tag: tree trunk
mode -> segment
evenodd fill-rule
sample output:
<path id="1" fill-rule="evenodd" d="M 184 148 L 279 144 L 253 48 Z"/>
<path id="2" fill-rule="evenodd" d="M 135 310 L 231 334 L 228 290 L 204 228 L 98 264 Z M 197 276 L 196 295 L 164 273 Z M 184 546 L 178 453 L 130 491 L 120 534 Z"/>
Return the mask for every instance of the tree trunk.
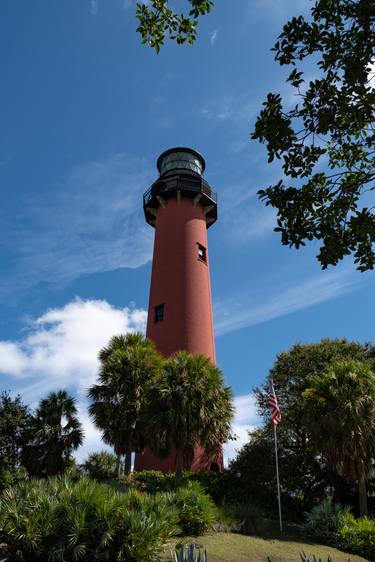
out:
<path id="1" fill-rule="evenodd" d="M 125 462 L 124 471 L 125 475 L 129 475 L 131 471 L 131 452 L 127 452 L 125 455 Z"/>
<path id="2" fill-rule="evenodd" d="M 179 449 L 176 452 L 175 476 L 176 485 L 178 486 L 181 482 L 183 467 L 183 451 Z"/>
<path id="3" fill-rule="evenodd" d="M 358 482 L 359 500 L 359 507 L 360 517 L 364 517 L 368 514 L 367 499 L 367 493 L 366 478 L 362 474 Z"/>
<path id="4" fill-rule="evenodd" d="M 118 478 L 121 476 L 121 455 L 117 454 L 117 459 L 116 470 Z"/>

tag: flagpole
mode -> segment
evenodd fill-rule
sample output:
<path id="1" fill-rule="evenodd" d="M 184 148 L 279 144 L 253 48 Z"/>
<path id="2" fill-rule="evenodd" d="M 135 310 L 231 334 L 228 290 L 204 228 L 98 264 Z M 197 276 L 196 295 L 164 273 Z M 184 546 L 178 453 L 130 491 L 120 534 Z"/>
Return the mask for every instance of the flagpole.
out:
<path id="1" fill-rule="evenodd" d="M 277 437 L 276 423 L 273 424 L 274 429 L 275 451 L 276 472 L 277 486 L 278 507 L 279 513 L 279 518 L 280 532 L 283 532 L 282 519 L 281 505 L 280 488 L 279 475 L 278 458 Z"/>

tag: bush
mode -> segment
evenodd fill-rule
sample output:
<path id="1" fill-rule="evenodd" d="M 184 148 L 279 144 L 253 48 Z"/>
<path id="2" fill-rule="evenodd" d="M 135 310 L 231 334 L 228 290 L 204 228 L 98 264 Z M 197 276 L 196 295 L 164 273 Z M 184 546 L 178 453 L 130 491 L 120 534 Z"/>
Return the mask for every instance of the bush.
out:
<path id="1" fill-rule="evenodd" d="M 236 532 L 247 535 L 256 534 L 264 530 L 264 520 L 261 512 L 258 507 L 250 503 L 235 503 L 231 504 L 226 504 L 221 507 L 219 511 L 219 526 L 221 530 Z"/>
<path id="2" fill-rule="evenodd" d="M 156 560 L 164 545 L 171 536 L 176 533 L 176 514 L 165 499 L 144 496 L 137 492 L 131 491 L 126 494 L 122 494 L 105 485 L 94 482 L 84 477 L 75 483 L 66 478 L 54 478 L 46 481 L 24 482 L 3 492 L 0 502 L 1 553 L 10 562 L 22 560 L 30 562 L 41 562 L 48 559 L 72 562 L 78 559 L 102 559 L 109 560 L 122 559 L 131 562 L 143 562 Z"/>
<path id="3" fill-rule="evenodd" d="M 198 483 L 191 482 L 185 487 L 181 487 L 174 492 L 166 495 L 169 499 L 169 504 L 176 509 L 178 518 L 177 522 L 180 529 L 180 534 L 195 536 L 205 533 L 212 525 L 215 519 L 216 511 L 215 506 L 211 498 L 206 494 Z"/>
<path id="4" fill-rule="evenodd" d="M 307 517 L 307 522 L 305 526 L 306 533 L 319 539 L 328 544 L 359 555 L 364 557 L 375 562 L 375 520 L 370 518 L 365 517 L 357 520 L 347 509 L 340 506 L 334 506 L 330 501 L 326 501 L 311 510 Z"/>
<path id="5" fill-rule="evenodd" d="M 175 486 L 175 478 L 174 474 L 163 474 L 162 472 L 154 470 L 150 470 L 148 471 L 144 471 L 134 472 L 131 476 L 129 480 L 129 484 L 137 488 L 138 490 L 152 494 L 160 492 L 173 490 Z"/>
<path id="6" fill-rule="evenodd" d="M 0 470 L 0 492 L 7 488 L 15 485 L 19 482 L 25 480 L 27 477 L 27 471 L 21 466 L 10 470 Z"/>
<path id="7" fill-rule="evenodd" d="M 352 515 L 344 519 L 344 523 L 339 532 L 339 546 L 343 549 L 362 556 L 374 561 L 375 559 L 375 520 L 366 517 L 356 520 Z"/>
<path id="8" fill-rule="evenodd" d="M 307 520 L 305 526 L 305 533 L 330 544 L 335 544 L 337 543 L 339 531 L 343 524 L 345 517 L 349 515 L 349 510 L 339 505 L 334 505 L 330 500 L 326 500 L 314 507 L 306 516 Z"/>
<path id="9" fill-rule="evenodd" d="M 91 453 L 85 462 L 82 466 L 86 474 L 90 477 L 95 479 L 99 481 L 108 480 L 116 476 L 117 460 L 116 456 L 108 452 L 103 450 L 103 451 Z"/>

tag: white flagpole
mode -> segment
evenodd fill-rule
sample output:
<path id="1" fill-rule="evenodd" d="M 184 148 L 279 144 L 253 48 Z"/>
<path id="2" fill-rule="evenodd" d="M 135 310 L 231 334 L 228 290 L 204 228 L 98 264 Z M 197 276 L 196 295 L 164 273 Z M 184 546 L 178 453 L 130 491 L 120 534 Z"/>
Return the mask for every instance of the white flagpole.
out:
<path id="1" fill-rule="evenodd" d="M 280 532 L 283 532 L 282 519 L 281 505 L 280 488 L 279 475 L 278 458 L 277 437 L 277 435 L 276 424 L 273 424 L 274 428 L 275 450 L 276 473 L 277 483 L 277 492 L 278 502 L 279 518 Z"/>

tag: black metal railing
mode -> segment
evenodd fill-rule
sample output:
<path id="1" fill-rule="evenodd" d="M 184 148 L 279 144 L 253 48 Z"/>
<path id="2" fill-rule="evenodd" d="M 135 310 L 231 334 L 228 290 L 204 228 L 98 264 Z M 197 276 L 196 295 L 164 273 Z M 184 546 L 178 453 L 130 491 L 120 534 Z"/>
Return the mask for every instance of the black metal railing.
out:
<path id="1" fill-rule="evenodd" d="M 158 195 L 165 195 L 169 192 L 175 192 L 179 190 L 183 193 L 189 192 L 192 193 L 201 193 L 210 199 L 213 203 L 217 204 L 217 194 L 203 178 L 185 174 L 179 174 L 173 176 L 161 178 L 152 184 L 152 185 L 144 194 L 143 198 L 144 206 L 147 206 Z"/>

